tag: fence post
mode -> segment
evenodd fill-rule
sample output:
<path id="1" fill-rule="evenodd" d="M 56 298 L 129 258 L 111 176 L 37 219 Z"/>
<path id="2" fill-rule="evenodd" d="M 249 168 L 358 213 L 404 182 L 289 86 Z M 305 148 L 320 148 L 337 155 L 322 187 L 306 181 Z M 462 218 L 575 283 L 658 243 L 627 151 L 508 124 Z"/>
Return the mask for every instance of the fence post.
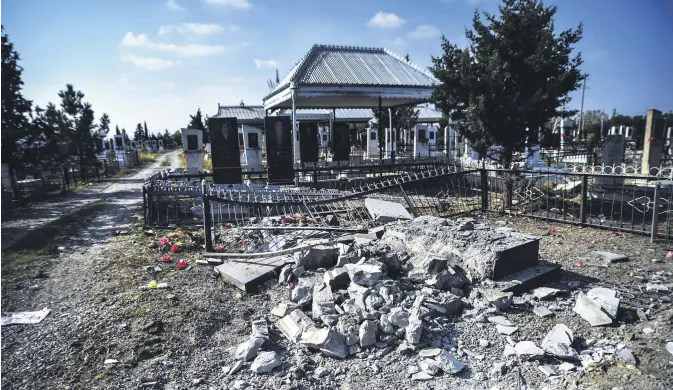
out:
<path id="1" fill-rule="evenodd" d="M 481 168 L 480 171 L 481 203 L 481 207 L 482 211 L 486 211 L 488 208 L 488 179 L 487 172 L 485 168 Z"/>
<path id="2" fill-rule="evenodd" d="M 95 171 L 97 179 L 97 181 L 101 182 L 100 181 L 100 174 L 99 170 L 98 165 L 95 165 Z"/>
<path id="3" fill-rule="evenodd" d="M 148 194 L 147 185 L 143 185 L 142 190 L 143 188 L 143 209 L 144 227 L 148 227 Z"/>
<path id="4" fill-rule="evenodd" d="M 580 205 L 580 224 L 583 226 L 586 222 L 586 208 L 588 189 L 588 175 L 582 175 L 581 189 L 580 187 L 581 192 Z"/>
<path id="5" fill-rule="evenodd" d="M 658 213 L 659 205 L 659 199 L 660 193 L 661 187 L 660 189 L 660 184 L 656 184 L 654 188 L 653 213 L 652 220 L 651 237 L 650 239 L 653 244 L 657 237 L 658 231 L 658 221 L 659 211 Z"/>
<path id="6" fill-rule="evenodd" d="M 202 178 L 202 194 L 203 204 L 204 224 L 205 246 L 206 252 L 213 252 L 212 231 L 212 216 L 210 210 L 210 203 L 207 192 L 206 187 L 206 180 Z"/>

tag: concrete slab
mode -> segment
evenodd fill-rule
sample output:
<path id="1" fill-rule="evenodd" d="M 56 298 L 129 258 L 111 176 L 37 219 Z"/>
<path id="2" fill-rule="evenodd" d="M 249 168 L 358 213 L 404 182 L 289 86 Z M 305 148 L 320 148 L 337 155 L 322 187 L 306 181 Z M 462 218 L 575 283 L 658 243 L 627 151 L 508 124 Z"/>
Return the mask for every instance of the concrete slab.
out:
<path id="1" fill-rule="evenodd" d="M 552 263 L 544 261 L 540 261 L 537 265 L 507 275 L 499 280 L 501 282 L 509 282 L 500 291 L 512 292 L 515 294 L 520 294 L 540 285 L 556 276 L 561 268 L 559 264 Z"/>
<path id="2" fill-rule="evenodd" d="M 410 220 L 414 217 L 408 212 L 404 206 L 399 203 L 371 198 L 366 198 L 364 204 L 369 213 L 376 222 L 384 223 L 393 222 L 397 220 Z"/>
<path id="3" fill-rule="evenodd" d="M 277 271 L 285 265 L 293 262 L 292 256 L 276 256 L 274 257 L 252 259 L 230 259 L 224 264 L 215 267 L 215 269 L 222 277 L 227 282 L 246 292 L 252 290 L 250 289 L 271 277 Z"/>

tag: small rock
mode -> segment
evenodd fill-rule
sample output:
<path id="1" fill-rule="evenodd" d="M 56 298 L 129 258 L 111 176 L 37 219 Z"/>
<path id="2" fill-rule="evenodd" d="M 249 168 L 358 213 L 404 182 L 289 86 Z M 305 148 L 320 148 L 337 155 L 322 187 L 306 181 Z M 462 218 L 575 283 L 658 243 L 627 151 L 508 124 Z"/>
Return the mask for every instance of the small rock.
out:
<path id="1" fill-rule="evenodd" d="M 554 376 L 558 375 L 552 366 L 548 365 L 540 365 L 539 367 L 538 365 L 538 370 L 543 373 L 546 377 Z"/>
<path id="2" fill-rule="evenodd" d="M 359 329 L 359 334 L 360 346 L 364 348 L 376 344 L 376 335 L 378 327 L 376 321 L 364 321 L 361 325 Z"/>
<path id="3" fill-rule="evenodd" d="M 235 355 L 237 359 L 242 359 L 246 361 L 250 361 L 256 357 L 260 348 L 265 340 L 259 337 L 251 337 L 244 342 L 240 344 L 236 351 L 236 355 Z"/>
<path id="4" fill-rule="evenodd" d="M 242 360 L 237 360 L 231 368 L 229 372 L 228 371 L 228 375 L 232 375 L 237 373 L 244 365 L 244 361 Z"/>
<path id="5" fill-rule="evenodd" d="M 278 304 L 271 310 L 271 312 L 274 316 L 282 318 L 283 317 L 289 314 L 297 308 L 297 304 L 290 302 L 282 302 Z"/>
<path id="6" fill-rule="evenodd" d="M 620 350 L 616 353 L 617 357 L 622 360 L 629 364 L 631 364 L 635 366 L 637 363 L 636 358 L 630 349 L 625 348 Z"/>
<path id="7" fill-rule="evenodd" d="M 488 321 L 495 324 L 509 327 L 514 326 L 514 324 L 506 318 L 503 316 L 491 316 L 493 317 L 488 317 Z"/>
<path id="8" fill-rule="evenodd" d="M 510 308 L 512 304 L 513 298 L 512 300 L 513 294 L 512 292 L 503 292 L 495 290 L 486 293 L 485 296 L 486 300 L 494 307 L 500 311 L 504 311 Z"/>
<path id="9" fill-rule="evenodd" d="M 533 295 L 539 300 L 543 300 L 552 298 L 556 296 L 560 291 L 560 290 L 554 288 L 544 287 L 538 287 L 540 288 L 536 288 L 533 292 Z"/>
<path id="10" fill-rule="evenodd" d="M 266 373 L 270 372 L 275 368 L 281 365 L 281 361 L 276 352 L 271 351 L 267 352 L 261 352 L 254 360 L 251 365 L 251 370 L 256 373 Z"/>
<path id="11" fill-rule="evenodd" d="M 490 346 L 490 342 L 488 340 L 484 339 L 479 339 L 479 345 L 483 348 L 489 347 Z"/>
<path id="12" fill-rule="evenodd" d="M 532 341 L 522 341 L 513 346 L 517 356 L 523 360 L 533 360 L 541 358 L 544 356 L 544 351 L 540 348 Z"/>
<path id="13" fill-rule="evenodd" d="M 117 364 L 120 362 L 114 359 L 107 359 L 104 361 L 104 365 L 112 365 Z"/>
<path id="14" fill-rule="evenodd" d="M 202 378 L 196 378 L 192 379 L 192 384 L 194 385 L 198 385 L 204 382 L 204 379 Z"/>
<path id="15" fill-rule="evenodd" d="M 649 335 L 655 332 L 654 329 L 647 327 L 648 328 L 644 328 L 643 331 L 644 334 Z"/>
<path id="16" fill-rule="evenodd" d="M 646 291 L 651 292 L 658 292 L 662 293 L 670 291 L 669 290 L 669 289 L 666 285 L 654 283 L 647 283 L 646 287 Z"/>
<path id="17" fill-rule="evenodd" d="M 412 380 L 417 381 L 425 381 L 433 379 L 433 376 L 424 371 L 420 371 L 418 372 L 413 374 L 411 378 Z"/>
<path id="18" fill-rule="evenodd" d="M 544 318 L 545 317 L 553 316 L 555 314 L 546 307 L 542 306 L 538 306 L 533 309 L 533 312 L 540 317 Z"/>
<path id="19" fill-rule="evenodd" d="M 559 370 L 566 372 L 572 371 L 576 369 L 576 367 L 574 364 L 567 362 L 560 364 L 558 368 L 560 369 Z"/>
<path id="20" fill-rule="evenodd" d="M 405 329 L 405 338 L 408 343 L 413 344 L 418 344 L 420 341 L 422 333 L 422 321 L 419 317 L 414 315 L 415 316 L 410 317 L 409 322 Z"/>
<path id="21" fill-rule="evenodd" d="M 244 390 L 248 388 L 249 386 L 249 385 L 246 381 L 242 380 L 236 380 L 233 385 L 232 388 L 232 390 Z"/>
<path id="22" fill-rule="evenodd" d="M 603 311 L 601 307 L 589 299 L 583 293 L 579 293 L 576 299 L 576 302 L 573 311 L 581 316 L 585 320 L 589 322 L 593 326 L 600 326 L 609 325 L 613 322 L 612 318 Z"/>
<path id="23" fill-rule="evenodd" d="M 419 352 L 419 356 L 424 357 L 432 357 L 437 356 L 442 353 L 443 350 L 440 348 L 424 348 Z"/>
<path id="24" fill-rule="evenodd" d="M 604 264 L 608 264 L 625 261 L 628 261 L 629 257 L 624 255 L 608 252 L 595 251 L 590 253 L 595 257 L 602 260 Z"/>
<path id="25" fill-rule="evenodd" d="M 437 361 L 429 359 L 424 359 L 419 363 L 419 367 L 425 372 L 429 374 L 434 376 L 438 374 L 440 370 L 440 367 Z"/>
<path id="26" fill-rule="evenodd" d="M 588 291 L 586 297 L 590 300 L 595 304 L 601 307 L 604 312 L 614 319 L 616 318 L 619 307 L 620 302 L 619 298 L 616 298 L 616 291 L 611 289 L 598 287 L 600 288 L 594 288 Z"/>
<path id="27" fill-rule="evenodd" d="M 456 374 L 464 369 L 465 366 L 459 361 L 448 351 L 444 350 L 436 359 L 440 367 L 444 373 L 449 374 Z"/>
<path id="28" fill-rule="evenodd" d="M 498 333 L 506 335 L 511 335 L 516 332 L 519 328 L 515 326 L 507 326 L 499 325 L 500 324 L 496 325 L 496 329 Z"/>
<path id="29" fill-rule="evenodd" d="M 491 370 L 492 373 L 497 374 L 503 375 L 507 373 L 508 368 L 507 363 L 503 362 L 495 362 L 492 367 Z"/>

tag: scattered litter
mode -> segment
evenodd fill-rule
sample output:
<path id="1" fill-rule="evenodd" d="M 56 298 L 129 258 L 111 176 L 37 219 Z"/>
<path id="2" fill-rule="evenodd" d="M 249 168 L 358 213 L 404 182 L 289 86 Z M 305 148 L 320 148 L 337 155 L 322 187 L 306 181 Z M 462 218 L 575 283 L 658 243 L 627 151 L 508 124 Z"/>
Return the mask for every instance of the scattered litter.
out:
<path id="1" fill-rule="evenodd" d="M 22 324 L 36 324 L 41 322 L 50 313 L 50 309 L 46 308 L 38 311 L 26 312 L 10 312 L 4 313 L 1 317 L 1 325 L 3 326 L 7 325 Z"/>

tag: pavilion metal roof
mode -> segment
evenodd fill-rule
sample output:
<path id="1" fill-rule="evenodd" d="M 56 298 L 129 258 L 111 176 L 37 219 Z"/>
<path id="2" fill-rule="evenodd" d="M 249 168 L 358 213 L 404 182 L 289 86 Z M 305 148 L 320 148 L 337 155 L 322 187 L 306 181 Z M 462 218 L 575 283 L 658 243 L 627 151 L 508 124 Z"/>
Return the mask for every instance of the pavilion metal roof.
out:
<path id="1" fill-rule="evenodd" d="M 264 99 L 264 108 L 290 108 L 291 88 L 301 90 L 295 97 L 298 101 L 297 107 L 336 108 L 374 108 L 378 103 L 378 99 L 386 100 L 384 106 L 388 107 L 403 104 L 417 103 L 428 99 L 430 93 L 437 81 L 433 76 L 418 66 L 383 48 L 371 48 L 325 45 L 314 45 L 308 52 Z"/>

